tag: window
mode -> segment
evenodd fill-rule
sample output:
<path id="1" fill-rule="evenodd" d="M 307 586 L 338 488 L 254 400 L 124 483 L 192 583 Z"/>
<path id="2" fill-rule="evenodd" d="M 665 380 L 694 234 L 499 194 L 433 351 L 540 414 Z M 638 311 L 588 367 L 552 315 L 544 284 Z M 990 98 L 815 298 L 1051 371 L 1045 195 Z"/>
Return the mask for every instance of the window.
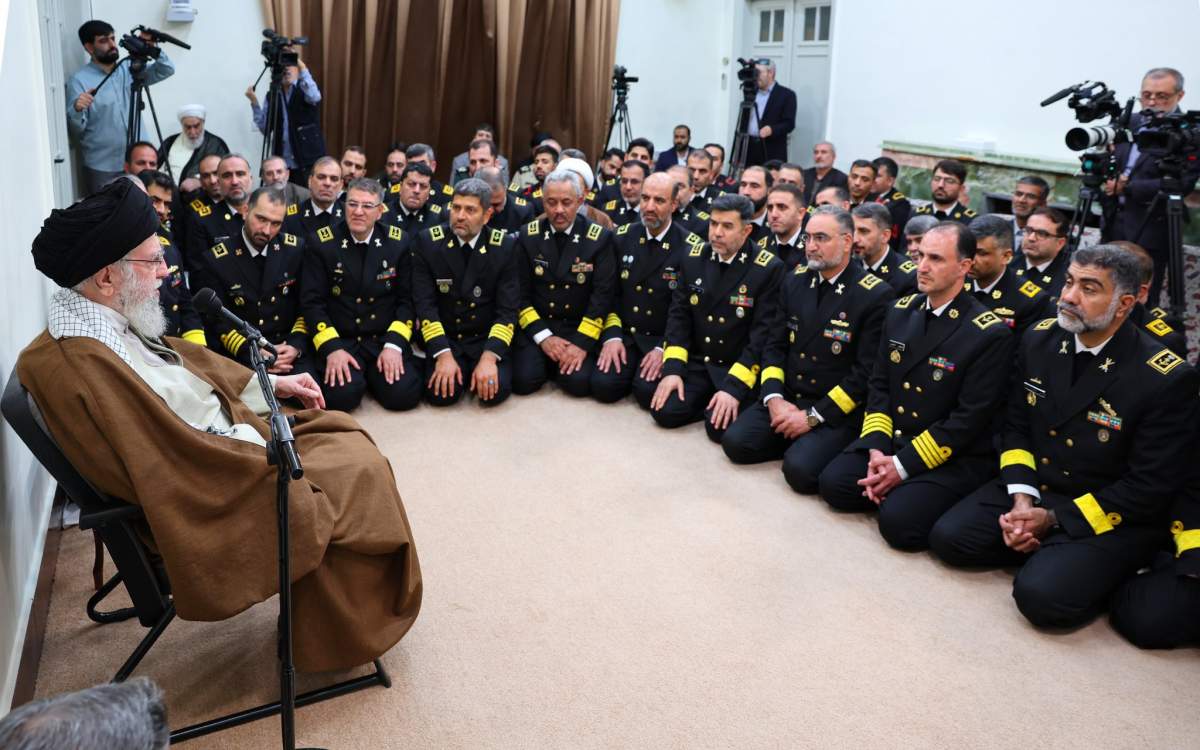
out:
<path id="1" fill-rule="evenodd" d="M 829 41 L 831 11 L 831 5 L 805 7 L 804 18 L 804 24 L 803 41 L 810 42 L 825 42 Z"/>
<path id="2" fill-rule="evenodd" d="M 758 38 L 758 43 L 780 43 L 784 41 L 785 9 L 774 9 L 760 11 L 760 26 Z"/>

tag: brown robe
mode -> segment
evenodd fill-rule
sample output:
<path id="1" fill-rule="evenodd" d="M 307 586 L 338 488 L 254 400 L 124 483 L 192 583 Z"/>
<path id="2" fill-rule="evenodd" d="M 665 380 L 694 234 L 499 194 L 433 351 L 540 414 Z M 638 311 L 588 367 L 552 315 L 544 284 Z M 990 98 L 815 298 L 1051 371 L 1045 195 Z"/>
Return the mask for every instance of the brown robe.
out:
<path id="1" fill-rule="evenodd" d="M 275 469 L 267 463 L 264 448 L 248 442 L 202 432 L 186 424 L 119 356 L 99 341 L 84 337 L 54 339 L 44 332 L 19 355 L 18 376 L 43 411 L 48 428 L 70 462 L 99 490 L 142 507 L 169 578 L 178 615 L 187 620 L 211 621 L 227 618 L 278 593 Z M 303 671 L 337 670 L 363 664 L 383 654 L 409 630 L 419 612 L 423 584 L 409 526 L 389 463 L 354 419 L 343 412 L 296 411 L 294 432 L 305 475 L 290 485 L 291 555 L 296 666 Z M 232 422 L 250 424 L 267 440 L 270 427 L 237 398 L 254 374 L 242 365 L 179 338 L 163 340 L 180 355 L 190 371 L 210 384 Z"/>

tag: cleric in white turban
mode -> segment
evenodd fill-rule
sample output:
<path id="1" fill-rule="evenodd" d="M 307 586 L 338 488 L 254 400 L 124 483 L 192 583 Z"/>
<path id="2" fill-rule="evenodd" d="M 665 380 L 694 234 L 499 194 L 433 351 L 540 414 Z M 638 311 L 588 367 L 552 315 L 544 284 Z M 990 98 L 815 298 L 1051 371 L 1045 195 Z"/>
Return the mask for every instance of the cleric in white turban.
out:
<path id="1" fill-rule="evenodd" d="M 199 184 L 182 185 L 185 179 L 198 178 L 200 161 L 206 156 L 213 155 L 223 156 L 231 152 L 222 138 L 206 130 L 206 108 L 201 104 L 185 104 L 178 109 L 177 117 L 181 125 L 181 132 L 167 137 L 164 141 L 159 156 L 159 163 L 169 165 L 171 175 L 185 192 L 199 188 Z"/>

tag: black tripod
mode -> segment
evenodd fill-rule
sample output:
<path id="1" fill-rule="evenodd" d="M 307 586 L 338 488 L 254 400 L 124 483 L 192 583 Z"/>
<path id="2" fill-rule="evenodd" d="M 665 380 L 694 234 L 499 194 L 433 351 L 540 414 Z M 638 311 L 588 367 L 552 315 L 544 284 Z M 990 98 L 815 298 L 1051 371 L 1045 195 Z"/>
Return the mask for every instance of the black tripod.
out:
<path id="1" fill-rule="evenodd" d="M 620 150 L 625 151 L 632 138 L 632 133 L 627 102 L 627 98 L 629 90 L 627 81 L 614 80 L 613 90 L 614 98 L 614 104 L 609 123 L 605 144 L 606 148 L 610 146 L 614 131 L 618 132 Z"/>
<path id="2" fill-rule="evenodd" d="M 282 83 L 285 70 L 284 65 L 275 65 L 268 63 L 255 83 L 255 87 L 267 71 L 271 70 L 271 77 L 265 103 L 264 139 L 260 164 L 269 157 L 282 155 L 282 145 L 280 134 L 283 112 L 285 105 Z"/>
<path id="3" fill-rule="evenodd" d="M 728 175 L 738 182 L 747 162 L 751 136 L 749 135 L 750 117 L 755 109 L 754 93 L 744 91 L 744 97 L 739 106 L 739 112 L 728 167 Z"/>
<path id="4" fill-rule="evenodd" d="M 126 133 L 125 150 L 127 154 L 132 146 L 143 139 L 141 132 L 141 116 L 148 102 L 160 150 L 163 140 L 160 127 L 152 97 L 145 79 L 145 70 L 148 57 L 133 54 L 119 61 L 109 73 L 92 92 L 93 96 L 97 95 L 100 89 L 116 71 L 121 64 L 128 63 L 131 76 L 130 102 L 126 117 Z M 174 178 L 168 161 L 164 159 L 159 168 L 165 171 Z"/>
<path id="5" fill-rule="evenodd" d="M 1114 176 L 1111 172 L 1114 166 L 1111 154 L 1107 151 L 1089 151 L 1080 155 L 1081 167 L 1081 185 L 1070 224 L 1067 231 L 1067 244 L 1064 251 L 1069 255 L 1078 248 L 1088 220 L 1092 213 L 1092 208 L 1100 196 L 1100 188 L 1104 181 Z"/>
<path id="6" fill-rule="evenodd" d="M 1187 217 L 1184 201 L 1186 187 L 1183 178 L 1185 166 L 1184 157 L 1172 154 L 1159 159 L 1158 168 L 1162 175 L 1161 186 L 1152 201 L 1132 241 L 1140 243 L 1142 235 L 1158 207 L 1165 201 L 1168 236 L 1168 251 L 1166 269 L 1170 316 L 1179 321 L 1185 320 L 1185 292 L 1182 226 Z M 1158 300 L 1147 300 L 1151 306 L 1157 305 Z"/>

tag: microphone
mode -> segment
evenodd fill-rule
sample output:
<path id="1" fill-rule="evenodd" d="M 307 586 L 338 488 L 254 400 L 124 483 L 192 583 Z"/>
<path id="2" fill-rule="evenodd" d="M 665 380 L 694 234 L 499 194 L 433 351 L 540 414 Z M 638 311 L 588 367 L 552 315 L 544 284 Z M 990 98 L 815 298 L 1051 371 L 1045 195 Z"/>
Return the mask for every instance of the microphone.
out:
<path id="1" fill-rule="evenodd" d="M 1085 84 L 1075 84 L 1077 85 L 1070 86 L 1041 101 L 1040 106 L 1044 107 L 1056 102 L 1080 89 Z"/>
<path id="2" fill-rule="evenodd" d="M 277 357 L 277 351 L 258 329 L 242 319 L 225 307 L 212 289 L 206 287 L 197 291 L 193 296 L 193 305 L 199 313 L 222 317 L 248 339 L 260 348 L 269 351 L 273 357 Z"/>
<path id="3" fill-rule="evenodd" d="M 137 29 L 146 33 L 155 39 L 155 41 L 165 41 L 188 50 L 192 49 L 190 45 L 167 33 L 148 27 L 139 25 Z"/>

